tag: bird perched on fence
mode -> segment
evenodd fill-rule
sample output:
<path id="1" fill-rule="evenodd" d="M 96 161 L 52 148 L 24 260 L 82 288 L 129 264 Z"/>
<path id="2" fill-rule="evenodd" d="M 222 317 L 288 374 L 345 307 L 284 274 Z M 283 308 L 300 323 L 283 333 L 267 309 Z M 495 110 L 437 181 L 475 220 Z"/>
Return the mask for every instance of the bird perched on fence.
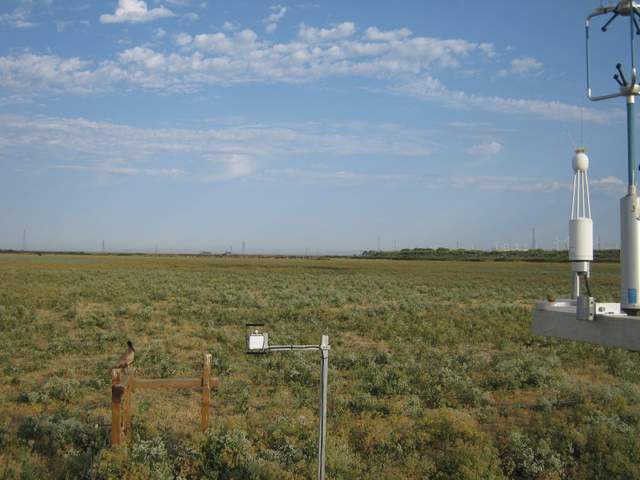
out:
<path id="1" fill-rule="evenodd" d="M 129 340 L 127 343 L 128 347 L 126 351 L 122 355 L 118 361 L 113 368 L 116 369 L 122 368 L 128 375 L 128 368 L 134 362 L 135 358 L 135 349 L 133 343 Z"/>

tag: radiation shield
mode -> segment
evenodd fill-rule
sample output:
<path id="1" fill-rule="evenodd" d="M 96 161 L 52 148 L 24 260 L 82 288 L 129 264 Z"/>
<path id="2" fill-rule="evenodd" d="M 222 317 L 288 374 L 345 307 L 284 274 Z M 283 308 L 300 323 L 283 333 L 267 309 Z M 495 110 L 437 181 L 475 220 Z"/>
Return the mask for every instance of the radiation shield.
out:
<path id="1" fill-rule="evenodd" d="M 265 324 L 249 323 L 245 325 L 247 330 L 246 335 L 246 351 L 253 354 L 260 353 L 266 353 L 269 349 L 268 333 L 262 332 L 256 327 L 263 327 Z"/>

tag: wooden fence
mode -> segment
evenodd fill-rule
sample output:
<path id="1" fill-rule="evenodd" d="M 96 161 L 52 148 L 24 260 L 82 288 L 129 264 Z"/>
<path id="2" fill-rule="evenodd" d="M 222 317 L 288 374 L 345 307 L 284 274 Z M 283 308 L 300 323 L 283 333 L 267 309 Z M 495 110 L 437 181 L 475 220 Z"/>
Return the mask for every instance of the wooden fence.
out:
<path id="1" fill-rule="evenodd" d="M 132 437 L 132 413 L 134 401 L 134 394 L 137 390 L 150 389 L 192 389 L 201 391 L 201 428 L 204 432 L 209 425 L 210 390 L 219 386 L 219 379 L 211 376 L 211 354 L 204 354 L 202 376 L 198 378 L 178 378 L 140 379 L 135 376 L 135 369 L 130 366 L 126 375 L 122 369 L 112 369 L 112 417 L 111 440 L 112 446 L 118 445 L 125 439 L 130 442 Z"/>

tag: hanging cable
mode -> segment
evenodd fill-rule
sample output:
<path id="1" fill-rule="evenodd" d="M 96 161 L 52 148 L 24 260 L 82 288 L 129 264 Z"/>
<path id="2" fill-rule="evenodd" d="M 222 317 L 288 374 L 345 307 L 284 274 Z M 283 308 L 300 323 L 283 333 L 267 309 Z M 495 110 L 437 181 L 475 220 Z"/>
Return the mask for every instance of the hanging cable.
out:
<path id="1" fill-rule="evenodd" d="M 585 285 L 586 290 L 589 297 L 592 297 L 592 293 L 591 293 L 589 281 L 588 275 L 584 274 L 582 276 L 584 277 Z"/>

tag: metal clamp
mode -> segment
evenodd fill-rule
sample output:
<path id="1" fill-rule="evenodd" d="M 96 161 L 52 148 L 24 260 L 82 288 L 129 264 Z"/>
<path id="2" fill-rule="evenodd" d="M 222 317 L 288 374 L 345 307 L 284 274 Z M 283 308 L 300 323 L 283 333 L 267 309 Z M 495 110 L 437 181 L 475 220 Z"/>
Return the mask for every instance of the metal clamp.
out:
<path id="1" fill-rule="evenodd" d="M 595 317 L 596 306 L 594 298 L 590 296 L 584 296 L 580 295 L 582 296 L 578 296 L 576 304 L 576 315 L 578 320 L 585 321 L 593 321 Z"/>

